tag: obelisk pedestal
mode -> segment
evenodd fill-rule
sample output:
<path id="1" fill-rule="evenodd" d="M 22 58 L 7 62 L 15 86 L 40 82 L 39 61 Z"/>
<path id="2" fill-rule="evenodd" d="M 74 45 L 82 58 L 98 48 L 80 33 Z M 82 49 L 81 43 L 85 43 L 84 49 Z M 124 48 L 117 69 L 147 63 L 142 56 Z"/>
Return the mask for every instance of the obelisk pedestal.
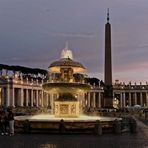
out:
<path id="1" fill-rule="evenodd" d="M 113 108 L 113 89 L 112 85 L 110 86 L 104 86 L 104 108 Z"/>

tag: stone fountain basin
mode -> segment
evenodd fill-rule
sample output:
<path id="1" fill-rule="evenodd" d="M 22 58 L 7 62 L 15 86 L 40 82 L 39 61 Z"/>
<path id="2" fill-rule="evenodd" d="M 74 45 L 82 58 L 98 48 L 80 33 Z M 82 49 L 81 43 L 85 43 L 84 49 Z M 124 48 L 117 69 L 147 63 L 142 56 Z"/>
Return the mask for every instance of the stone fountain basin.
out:
<path id="1" fill-rule="evenodd" d="M 106 122 L 113 121 L 116 119 L 118 120 L 122 120 L 122 118 L 114 117 L 109 117 L 97 116 L 81 115 L 78 117 L 72 118 L 74 117 L 68 118 L 60 117 L 56 117 L 53 115 L 44 114 L 40 114 L 38 115 L 32 115 L 28 116 L 30 115 L 26 116 L 28 115 L 24 116 L 17 116 L 16 115 L 15 120 L 22 121 L 22 120 L 37 121 L 47 121 L 45 122 L 53 121 L 57 121 L 59 122 L 62 118 L 65 121 L 69 121 L 73 122 L 77 121 L 81 122 L 82 120 L 83 122 L 94 121 L 98 120 L 102 122 L 108 121 Z"/>
<path id="2" fill-rule="evenodd" d="M 46 92 L 51 93 L 55 92 L 61 93 L 65 92 L 63 93 L 83 93 L 89 91 L 91 87 L 89 86 L 91 85 L 79 83 L 45 83 L 44 85 L 43 83 L 43 88 Z"/>
<path id="3" fill-rule="evenodd" d="M 114 121 L 117 120 L 122 121 L 122 118 L 108 117 L 91 116 L 85 115 L 80 115 L 79 117 L 73 118 L 56 117 L 53 115 L 41 114 L 41 115 L 23 116 L 19 116 L 15 117 L 15 127 L 24 130 L 28 130 L 24 132 L 33 132 L 38 131 L 38 132 L 42 130 L 45 132 L 46 131 L 51 133 L 58 132 L 59 132 L 59 126 L 61 122 L 61 119 L 64 120 L 64 123 L 67 133 L 68 131 L 73 132 L 78 132 L 83 133 L 87 131 L 87 130 L 92 132 L 93 131 L 97 121 L 99 120 L 101 123 L 102 127 L 105 131 L 108 130 L 108 132 L 112 131 Z"/>

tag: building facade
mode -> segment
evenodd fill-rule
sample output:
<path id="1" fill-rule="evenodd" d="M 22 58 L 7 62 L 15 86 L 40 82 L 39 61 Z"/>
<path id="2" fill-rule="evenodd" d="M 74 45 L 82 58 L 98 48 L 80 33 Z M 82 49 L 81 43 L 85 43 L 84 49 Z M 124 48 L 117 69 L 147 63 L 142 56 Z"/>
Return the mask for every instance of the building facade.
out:
<path id="1" fill-rule="evenodd" d="M 25 78 L 25 79 L 18 77 L 1 76 L 0 79 L 0 85 L 1 89 L 0 96 L 0 106 L 7 106 L 5 107 L 12 106 L 16 108 L 19 107 L 24 107 L 49 108 L 53 108 L 54 106 L 53 102 L 58 96 L 58 94 L 48 94 L 42 90 L 42 84 L 46 82 L 45 80 L 41 79 L 31 79 Z M 119 105 L 119 108 L 131 107 L 137 105 L 139 105 L 143 107 L 148 107 L 148 83 L 142 84 L 141 82 L 140 85 L 130 83 L 127 85 L 123 83 L 116 82 L 113 86 L 113 98 L 116 98 L 119 102 L 118 107 Z M 81 97 L 83 101 L 82 104 L 84 108 L 87 108 L 98 109 L 102 108 L 104 104 L 104 100 L 103 96 L 104 92 L 103 86 L 98 86 L 92 85 L 90 91 L 82 96 Z"/>

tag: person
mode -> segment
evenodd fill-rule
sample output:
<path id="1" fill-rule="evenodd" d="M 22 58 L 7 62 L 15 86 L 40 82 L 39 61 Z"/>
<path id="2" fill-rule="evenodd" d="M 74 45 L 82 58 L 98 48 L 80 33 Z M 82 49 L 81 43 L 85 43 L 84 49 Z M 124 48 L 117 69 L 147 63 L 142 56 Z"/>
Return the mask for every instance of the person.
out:
<path id="1" fill-rule="evenodd" d="M 14 115 L 12 111 L 13 110 L 8 110 L 8 116 L 9 128 L 9 132 L 10 136 L 14 135 Z"/>
<path id="2" fill-rule="evenodd" d="M 1 128 L 2 130 L 2 125 L 1 121 L 2 111 L 0 109 L 0 129 L 2 132 Z"/>
<path id="3" fill-rule="evenodd" d="M 7 135 L 8 134 L 7 131 L 7 117 L 5 113 L 5 111 L 1 111 L 0 116 L 1 132 L 1 135 L 5 135 L 3 134 Z"/>

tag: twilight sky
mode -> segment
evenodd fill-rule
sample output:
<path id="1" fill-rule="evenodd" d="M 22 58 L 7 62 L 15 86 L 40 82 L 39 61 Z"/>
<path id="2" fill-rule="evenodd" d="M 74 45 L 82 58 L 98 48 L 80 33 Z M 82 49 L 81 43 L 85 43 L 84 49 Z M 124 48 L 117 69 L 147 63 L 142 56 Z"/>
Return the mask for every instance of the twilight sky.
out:
<path id="1" fill-rule="evenodd" d="M 34 68 L 42 68 L 46 69 L 52 61 L 59 59 L 62 50 L 65 46 L 65 42 L 68 41 L 70 49 L 73 51 L 74 59 L 81 62 L 87 69 L 87 74 L 98 78 L 103 79 L 104 67 L 103 68 L 104 60 L 104 26 L 106 22 L 106 14 L 107 8 L 110 8 L 110 21 L 112 25 L 112 44 L 113 76 L 113 80 L 118 79 L 122 81 L 128 82 L 130 81 L 139 83 L 140 81 L 144 82 L 148 80 L 148 0 L 0 0 L 0 63 L 3 64 L 28 66 Z"/>

